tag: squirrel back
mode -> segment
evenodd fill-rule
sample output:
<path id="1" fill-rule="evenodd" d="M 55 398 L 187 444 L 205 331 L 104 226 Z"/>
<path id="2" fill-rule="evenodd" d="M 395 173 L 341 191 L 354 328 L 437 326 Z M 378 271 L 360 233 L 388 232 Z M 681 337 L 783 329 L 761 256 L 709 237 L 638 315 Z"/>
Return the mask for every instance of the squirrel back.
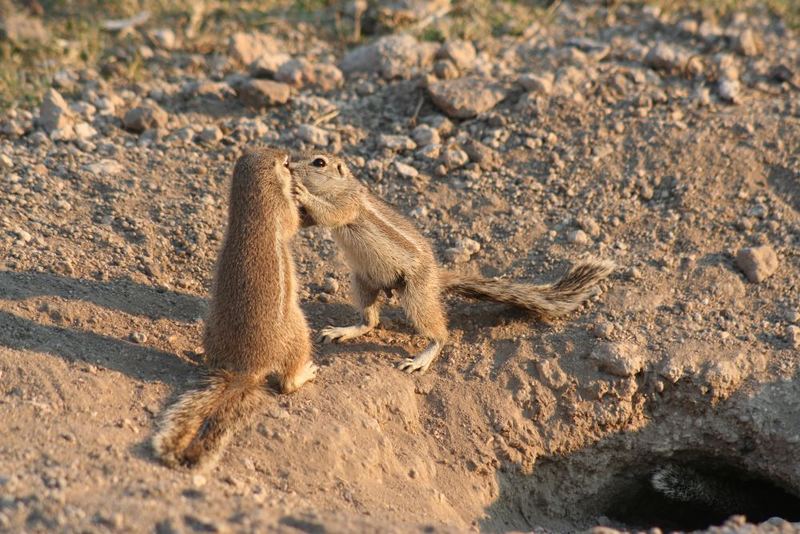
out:
<path id="1" fill-rule="evenodd" d="M 304 381 L 313 377 L 314 368 L 310 361 L 309 329 L 299 306 L 293 262 L 289 242 L 299 226 L 299 216 L 291 194 L 291 177 L 287 168 L 288 156 L 283 152 L 267 149 L 247 153 L 237 161 L 232 178 L 227 232 L 218 258 L 204 338 L 208 374 L 200 387 L 184 394 L 164 414 L 159 430 L 152 441 L 155 454 L 168 465 L 209 466 L 216 461 L 236 427 L 243 424 L 267 399 L 263 383 L 269 373 L 280 372 L 284 391 L 293 391 Z"/>

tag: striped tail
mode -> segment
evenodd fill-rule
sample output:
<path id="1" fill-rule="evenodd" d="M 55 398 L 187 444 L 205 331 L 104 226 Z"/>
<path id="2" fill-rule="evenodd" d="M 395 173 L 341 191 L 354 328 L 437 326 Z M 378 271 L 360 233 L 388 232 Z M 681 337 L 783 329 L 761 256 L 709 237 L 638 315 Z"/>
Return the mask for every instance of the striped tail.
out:
<path id="1" fill-rule="evenodd" d="M 579 262 L 557 283 L 539 285 L 515 282 L 499 279 L 492 279 L 446 271 L 441 273 L 444 290 L 466 297 L 503 303 L 534 312 L 543 319 L 551 319 L 565 315 L 575 310 L 586 300 L 594 294 L 596 285 L 614 271 L 615 265 L 612 261 L 591 259 Z"/>
<path id="2" fill-rule="evenodd" d="M 153 437 L 152 444 L 155 453 L 167 466 L 213 467 L 236 429 L 247 422 L 250 418 L 267 401 L 267 394 L 263 389 L 261 381 L 241 377 L 225 371 L 217 371 L 207 378 L 202 388 L 186 392 L 164 413 L 158 433 Z"/>

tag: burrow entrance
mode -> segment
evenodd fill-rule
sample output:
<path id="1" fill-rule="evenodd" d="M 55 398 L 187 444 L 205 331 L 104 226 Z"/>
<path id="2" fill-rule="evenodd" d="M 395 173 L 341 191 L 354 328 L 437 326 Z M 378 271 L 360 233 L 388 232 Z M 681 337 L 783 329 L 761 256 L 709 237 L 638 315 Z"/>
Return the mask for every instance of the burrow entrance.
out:
<path id="1" fill-rule="evenodd" d="M 625 530 L 646 530 L 656 526 L 665 531 L 692 531 L 720 525 L 733 515 L 744 515 L 749 522 L 759 523 L 776 516 L 790 522 L 800 522 L 800 495 L 780 482 L 750 471 L 734 459 L 695 451 L 674 452 L 666 456 L 644 452 L 603 449 L 591 451 L 567 458 L 541 458 L 531 476 L 506 479 L 507 500 L 504 524 L 495 523 L 486 525 L 489 530 L 505 527 L 547 526 L 557 530 L 574 527 L 580 529 L 602 524 Z M 517 520 L 513 519 L 515 509 Z"/>
<path id="2" fill-rule="evenodd" d="M 610 498 L 602 511 L 605 516 L 632 529 L 643 529 L 658 527 L 664 530 L 692 531 L 722 524 L 732 515 L 745 515 L 750 522 L 759 523 L 773 517 L 779 517 L 791 522 L 800 521 L 800 498 L 774 481 L 755 473 L 751 473 L 725 459 L 709 456 L 700 456 L 689 459 L 670 459 L 656 465 L 644 466 L 630 466 L 616 477 L 612 486 L 605 488 Z"/>

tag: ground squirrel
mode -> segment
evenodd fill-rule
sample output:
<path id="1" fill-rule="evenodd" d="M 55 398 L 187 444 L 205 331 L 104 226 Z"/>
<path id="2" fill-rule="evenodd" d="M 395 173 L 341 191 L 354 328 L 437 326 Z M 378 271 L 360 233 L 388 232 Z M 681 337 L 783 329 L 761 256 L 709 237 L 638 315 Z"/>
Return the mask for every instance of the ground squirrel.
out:
<path id="1" fill-rule="evenodd" d="M 293 157 L 289 165 L 295 181 L 295 196 L 303 211 L 304 224 L 315 224 L 330 228 L 334 239 L 342 250 L 352 271 L 353 298 L 362 315 L 362 323 L 354 326 L 326 328 L 320 333 L 324 341 L 348 340 L 369 332 L 379 323 L 379 292 L 397 290 L 401 304 L 410 320 L 419 332 L 431 340 L 430 345 L 420 354 L 401 363 L 400 368 L 408 372 L 425 372 L 437 356 L 448 339 L 446 320 L 440 295 L 443 290 L 474 298 L 506 303 L 529 310 L 546 319 L 557 317 L 573 311 L 592 294 L 593 286 L 612 272 L 614 265 L 608 261 L 592 260 L 581 262 L 571 269 L 564 278 L 554 284 L 538 285 L 491 279 L 442 270 L 435 259 L 431 245 L 410 221 L 370 193 L 366 187 L 354 178 L 344 160 L 328 153 L 306 152 Z"/>
<path id="2" fill-rule="evenodd" d="M 186 393 L 164 414 L 160 429 L 153 439 L 154 452 L 168 465 L 213 466 L 236 427 L 265 405 L 268 398 L 263 384 L 268 374 L 279 373 L 283 393 L 291 393 L 315 376 L 317 368 L 311 360 L 310 332 L 299 304 L 290 241 L 300 225 L 298 209 L 292 197 L 291 176 L 287 167 L 288 155 L 269 148 L 246 153 L 236 162 L 231 185 L 228 225 L 224 241 L 218 258 L 204 340 L 209 376 L 200 388 Z"/>

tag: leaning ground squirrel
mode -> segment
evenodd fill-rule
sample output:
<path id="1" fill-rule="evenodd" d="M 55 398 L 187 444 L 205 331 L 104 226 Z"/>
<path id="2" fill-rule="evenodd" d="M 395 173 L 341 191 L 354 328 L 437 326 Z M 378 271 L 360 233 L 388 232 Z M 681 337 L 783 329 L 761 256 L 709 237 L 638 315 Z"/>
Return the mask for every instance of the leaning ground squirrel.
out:
<path id="1" fill-rule="evenodd" d="M 269 149 L 248 152 L 236 162 L 232 180 L 227 232 L 218 258 L 204 340 L 209 375 L 202 387 L 184 394 L 164 415 L 160 430 L 152 439 L 156 455 L 169 465 L 210 466 L 215 463 L 234 430 L 267 403 L 267 394 L 263 388 L 267 375 L 274 372 L 280 375 L 282 392 L 291 393 L 315 376 L 317 368 L 311 360 L 310 332 L 298 301 L 295 273 L 290 243 L 300 224 L 298 209 L 292 197 L 291 176 L 287 167 L 288 153 Z"/>
<path id="2" fill-rule="evenodd" d="M 348 327 L 327 327 L 320 333 L 324 341 L 348 340 L 371 331 L 379 322 L 379 307 L 378 298 L 380 291 L 397 290 L 402 307 L 419 332 L 433 341 L 422 353 L 401 363 L 400 368 L 408 372 L 427 370 L 448 339 L 446 320 L 440 295 L 443 290 L 474 298 L 506 303 L 534 312 L 544 320 L 561 316 L 574 310 L 593 293 L 594 286 L 613 271 L 615 265 L 611 261 L 591 260 L 580 262 L 555 284 L 539 285 L 498 280 L 441 270 L 434 256 L 431 245 L 410 221 L 370 193 L 366 187 L 354 178 L 344 160 L 330 154 L 307 152 L 293 157 L 289 165 L 295 181 L 295 195 L 303 210 L 306 224 L 315 224 L 331 228 L 333 237 L 343 252 L 352 272 L 353 297 L 362 314 L 362 324 Z"/>

